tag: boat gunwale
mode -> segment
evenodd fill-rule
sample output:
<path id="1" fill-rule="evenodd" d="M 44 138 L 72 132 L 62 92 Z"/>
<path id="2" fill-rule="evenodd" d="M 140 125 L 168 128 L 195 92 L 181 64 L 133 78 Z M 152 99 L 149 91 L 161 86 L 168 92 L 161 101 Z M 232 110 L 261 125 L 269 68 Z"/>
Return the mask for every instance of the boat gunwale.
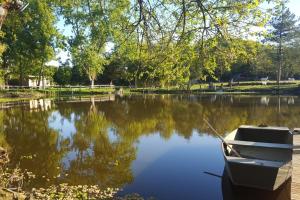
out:
<path id="1" fill-rule="evenodd" d="M 260 167 L 266 169 L 274 170 L 278 170 L 286 168 L 293 169 L 293 163 L 291 158 L 291 160 L 283 161 L 272 161 L 270 162 L 278 163 L 282 163 L 281 167 L 273 166 L 260 165 L 253 163 L 232 162 L 227 158 L 230 157 L 234 157 L 238 158 L 238 156 L 229 156 L 228 153 L 229 153 L 227 148 L 228 144 L 226 144 L 226 137 L 231 136 L 238 133 L 238 129 L 235 129 L 235 130 L 231 132 L 226 136 L 224 141 L 221 142 L 221 146 L 225 163 L 225 167 L 231 181 L 234 185 L 245 187 L 257 188 L 259 189 L 273 191 L 279 188 L 286 181 L 291 178 L 291 175 L 283 182 L 279 184 L 276 187 L 275 184 L 272 188 L 266 187 L 262 187 L 251 184 L 243 183 L 239 183 L 233 179 L 232 174 L 232 172 L 229 165 L 233 163 L 242 166 L 251 166 Z M 293 134 L 290 129 L 285 129 L 288 130 L 288 134 L 294 135 Z M 253 159 L 254 160 L 268 161 L 269 160 Z M 243 159 L 251 159 L 253 158 L 249 158 L 241 157 Z M 293 151 L 293 149 L 291 149 L 291 154 Z M 281 143 L 284 144 L 290 144 L 288 143 Z M 262 128 L 260 127 L 255 127 L 258 128 Z M 276 129 L 271 129 L 274 130 Z M 290 149 L 285 149 L 288 150 Z"/>
<path id="2" fill-rule="evenodd" d="M 255 148 L 263 148 L 276 149 L 293 150 L 293 145 L 288 143 L 275 143 L 257 142 L 253 141 L 239 140 L 226 140 L 225 138 L 225 143 L 226 141 L 227 145 L 245 146 L 253 146 Z M 243 142 L 245 143 L 243 145 L 242 141 Z M 266 146 L 269 145 L 271 146 Z M 240 141 L 241 143 L 239 143 Z M 251 143 L 253 144 L 250 144 Z"/>
<path id="3" fill-rule="evenodd" d="M 249 165 L 262 167 L 271 168 L 275 168 L 277 169 L 282 168 L 287 165 L 292 165 L 292 161 L 291 160 L 289 161 L 283 162 L 285 161 L 272 161 L 259 159 L 251 158 L 245 158 L 243 157 L 241 158 L 233 156 L 226 156 L 225 154 L 225 159 L 226 157 L 227 162 L 236 163 L 243 165 Z M 275 166 L 267 165 L 261 165 L 257 163 L 246 163 L 242 162 L 243 160 L 242 159 L 245 159 L 249 160 L 265 162 L 265 161 L 268 162 L 280 165 L 279 167 Z M 234 159 L 232 158 L 237 158 L 242 160 L 240 162 L 238 161 L 234 161 L 230 159 Z"/>
<path id="4" fill-rule="evenodd" d="M 278 161 L 264 160 L 255 158 L 251 158 L 241 157 L 243 159 L 257 160 L 262 161 L 268 161 L 273 162 L 282 163 L 282 166 L 281 167 L 286 165 L 288 164 L 292 164 L 292 160 L 284 161 Z M 225 146 L 227 146 L 223 141 L 221 144 L 223 155 L 224 159 L 225 158 L 227 162 L 229 162 L 231 161 L 227 158 L 229 157 L 234 158 L 234 157 L 238 158 L 240 157 L 234 156 L 230 156 L 226 154 Z M 268 166 L 262 165 L 257 165 L 252 163 L 248 163 L 236 162 L 237 163 L 245 165 L 252 165 L 259 166 L 263 166 L 267 167 Z M 279 167 L 271 167 L 274 168 L 281 168 Z"/>

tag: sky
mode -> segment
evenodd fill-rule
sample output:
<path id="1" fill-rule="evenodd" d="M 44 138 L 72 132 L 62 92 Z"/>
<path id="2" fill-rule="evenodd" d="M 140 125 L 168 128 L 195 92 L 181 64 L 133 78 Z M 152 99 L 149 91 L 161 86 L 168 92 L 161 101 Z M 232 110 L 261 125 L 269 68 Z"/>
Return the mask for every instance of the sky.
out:
<path id="1" fill-rule="evenodd" d="M 300 0 L 290 0 L 289 6 L 290 10 L 298 16 L 300 17 Z"/>
<path id="2" fill-rule="evenodd" d="M 48 65 L 55 66 L 59 67 L 58 59 L 61 59 L 63 62 L 69 59 L 69 54 L 67 51 L 61 50 L 63 51 L 58 52 L 55 60 L 48 62 Z M 292 12 L 298 16 L 300 19 L 300 0 L 290 0 L 288 6 Z M 63 19 L 59 19 L 59 21 L 57 24 L 57 26 L 62 34 L 68 36 L 72 35 L 71 28 L 67 26 L 64 25 L 64 23 Z M 107 46 L 107 50 L 111 49 L 113 45 L 112 44 L 108 44 Z"/>

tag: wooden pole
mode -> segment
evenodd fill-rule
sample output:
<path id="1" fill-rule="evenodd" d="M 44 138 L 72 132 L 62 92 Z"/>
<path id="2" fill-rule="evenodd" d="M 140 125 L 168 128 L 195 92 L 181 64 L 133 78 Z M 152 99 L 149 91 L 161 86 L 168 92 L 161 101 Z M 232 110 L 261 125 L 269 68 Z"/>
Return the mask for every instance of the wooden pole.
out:
<path id="1" fill-rule="evenodd" d="M 203 119 L 204 121 L 208 126 L 212 131 L 213 129 L 213 131 L 223 143 L 231 149 L 234 154 L 238 157 L 242 157 L 234 148 L 227 143 L 224 139 L 213 127 L 206 119 Z"/>

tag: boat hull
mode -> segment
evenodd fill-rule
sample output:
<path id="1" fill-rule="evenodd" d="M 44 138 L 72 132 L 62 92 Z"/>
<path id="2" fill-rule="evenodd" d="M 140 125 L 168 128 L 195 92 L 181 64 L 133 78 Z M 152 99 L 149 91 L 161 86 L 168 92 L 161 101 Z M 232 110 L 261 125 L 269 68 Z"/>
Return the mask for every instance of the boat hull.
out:
<path id="1" fill-rule="evenodd" d="M 272 191 L 278 188 L 291 177 L 292 173 L 291 166 L 292 168 L 292 163 L 290 162 L 287 163 L 278 168 L 274 167 L 254 165 L 250 164 L 242 164 L 237 162 L 233 162 L 225 156 L 225 164 L 226 170 L 230 179 L 234 185 L 249 187 Z"/>
<path id="2" fill-rule="evenodd" d="M 222 147 L 226 171 L 231 181 L 234 185 L 255 188 L 265 190 L 273 191 L 279 188 L 284 183 L 291 178 L 292 172 L 292 168 L 293 136 L 288 128 L 284 127 L 264 127 L 246 126 L 242 125 L 237 129 L 227 135 L 225 139 L 222 143 Z"/>

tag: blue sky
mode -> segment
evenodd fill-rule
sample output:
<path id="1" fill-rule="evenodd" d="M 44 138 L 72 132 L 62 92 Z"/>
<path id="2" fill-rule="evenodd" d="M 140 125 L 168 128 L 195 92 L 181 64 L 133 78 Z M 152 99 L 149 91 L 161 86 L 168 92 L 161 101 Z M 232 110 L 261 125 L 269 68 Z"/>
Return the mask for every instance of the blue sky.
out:
<path id="1" fill-rule="evenodd" d="M 296 14 L 299 18 L 300 16 L 300 0 L 290 0 L 288 6 L 292 12 Z M 68 36 L 72 34 L 71 31 L 70 27 L 66 26 L 63 24 L 63 20 L 59 20 L 58 25 L 58 27 L 63 34 Z M 68 52 L 64 51 L 61 51 L 59 54 L 58 52 L 57 59 L 60 57 L 64 62 L 67 58 L 68 60 Z M 48 63 L 51 65 L 58 66 L 58 62 L 53 60 Z"/>
<path id="2" fill-rule="evenodd" d="M 290 0 L 289 7 L 293 13 L 294 13 L 298 16 L 300 17 L 300 0 Z"/>

